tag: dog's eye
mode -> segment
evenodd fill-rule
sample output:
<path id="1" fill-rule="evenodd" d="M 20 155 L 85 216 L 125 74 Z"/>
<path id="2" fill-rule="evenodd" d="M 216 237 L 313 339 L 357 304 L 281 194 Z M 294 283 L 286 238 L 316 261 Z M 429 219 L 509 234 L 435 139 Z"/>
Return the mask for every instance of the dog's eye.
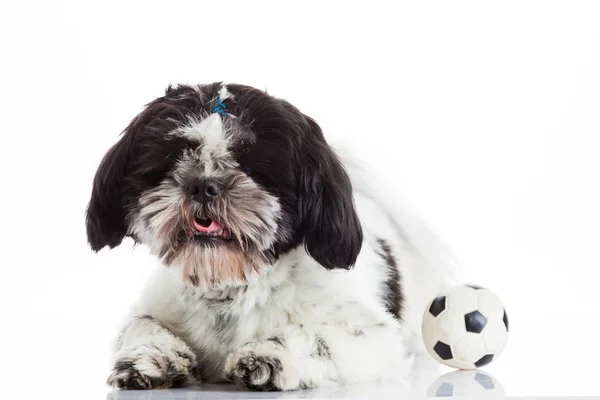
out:
<path id="1" fill-rule="evenodd" d="M 251 174 L 251 170 L 247 167 L 242 167 L 242 169 L 241 169 L 243 173 L 249 176 Z"/>

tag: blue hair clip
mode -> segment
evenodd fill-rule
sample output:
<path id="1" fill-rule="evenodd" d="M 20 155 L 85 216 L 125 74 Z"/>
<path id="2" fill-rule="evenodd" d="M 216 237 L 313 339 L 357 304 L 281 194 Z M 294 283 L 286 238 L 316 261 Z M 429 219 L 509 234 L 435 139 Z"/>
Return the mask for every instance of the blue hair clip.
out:
<path id="1" fill-rule="evenodd" d="M 218 113 L 222 116 L 226 116 L 227 114 L 224 110 L 226 107 L 224 103 L 220 100 L 218 96 L 215 99 L 216 104 L 213 107 L 212 111 L 214 114 L 214 112 Z"/>

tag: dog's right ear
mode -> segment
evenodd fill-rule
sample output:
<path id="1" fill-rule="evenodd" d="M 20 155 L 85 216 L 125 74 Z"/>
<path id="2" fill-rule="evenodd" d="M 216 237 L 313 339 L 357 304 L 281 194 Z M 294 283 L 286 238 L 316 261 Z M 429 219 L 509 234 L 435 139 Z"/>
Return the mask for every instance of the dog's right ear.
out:
<path id="1" fill-rule="evenodd" d="M 156 170 L 164 171 L 165 167 L 162 163 L 170 158 L 177 142 L 165 140 L 166 133 L 171 131 L 188 118 L 186 113 L 190 106 L 190 99 L 200 101 L 196 89 L 184 85 L 179 87 L 168 87 L 164 96 L 156 99 L 148 104 L 128 125 L 119 141 L 109 150 L 101 162 L 94 179 L 91 197 L 86 213 L 86 226 L 88 242 L 94 251 L 98 251 L 107 246 L 113 248 L 119 245 L 128 232 L 128 213 L 133 202 L 148 183 L 147 180 L 161 175 Z"/>
<path id="2" fill-rule="evenodd" d="M 120 244 L 127 232 L 126 217 L 126 210 L 124 202 L 124 182 L 128 171 L 133 143 L 132 134 L 126 131 L 119 141 L 109 150 L 103 159 L 97 171 L 94 179 L 91 197 L 86 214 L 86 226 L 88 242 L 94 251 L 98 251 L 107 246 L 114 248 Z"/>

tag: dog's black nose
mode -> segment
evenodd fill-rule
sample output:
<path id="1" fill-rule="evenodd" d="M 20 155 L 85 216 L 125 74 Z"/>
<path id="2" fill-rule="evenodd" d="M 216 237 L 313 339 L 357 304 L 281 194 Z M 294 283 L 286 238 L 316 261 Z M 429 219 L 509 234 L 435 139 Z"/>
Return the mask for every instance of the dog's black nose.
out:
<path id="1" fill-rule="evenodd" d="M 189 186 L 189 193 L 195 201 L 200 202 L 207 203 L 211 201 L 220 194 L 222 188 L 220 184 L 216 181 L 211 179 L 206 179 L 195 182 Z"/>

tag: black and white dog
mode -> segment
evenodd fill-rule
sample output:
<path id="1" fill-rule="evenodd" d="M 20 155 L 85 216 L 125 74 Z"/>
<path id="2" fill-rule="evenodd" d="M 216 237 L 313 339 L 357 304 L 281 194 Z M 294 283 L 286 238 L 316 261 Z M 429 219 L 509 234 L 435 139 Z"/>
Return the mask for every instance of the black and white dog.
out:
<path id="1" fill-rule="evenodd" d="M 188 383 L 232 380 L 254 390 L 289 390 L 404 376 L 410 369 L 412 356 L 420 351 L 420 320 L 425 303 L 452 278 L 436 250 L 428 251 L 418 244 L 425 229 L 409 222 L 383 201 L 387 196 L 377 194 L 370 178 L 350 160 L 342 160 L 326 142 L 317 123 L 290 104 L 249 86 L 216 84 L 169 87 L 164 96 L 153 101 L 129 124 L 119 142 L 108 151 L 96 174 L 87 214 L 87 237 L 93 250 L 118 246 L 126 235 L 148 246 L 164 266 L 142 294 L 117 341 L 114 368 L 107 382 L 114 387 L 128 389 L 164 388 Z"/>

